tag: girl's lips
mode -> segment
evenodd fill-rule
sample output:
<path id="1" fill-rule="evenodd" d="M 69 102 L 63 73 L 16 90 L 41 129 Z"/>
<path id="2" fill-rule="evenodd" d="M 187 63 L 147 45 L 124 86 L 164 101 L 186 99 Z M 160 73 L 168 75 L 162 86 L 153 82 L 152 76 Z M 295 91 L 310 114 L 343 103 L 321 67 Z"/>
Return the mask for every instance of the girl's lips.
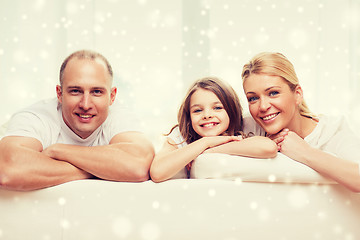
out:
<path id="1" fill-rule="evenodd" d="M 213 122 L 209 123 L 202 124 L 199 126 L 206 128 L 210 128 L 214 126 L 218 125 L 218 123 Z"/>

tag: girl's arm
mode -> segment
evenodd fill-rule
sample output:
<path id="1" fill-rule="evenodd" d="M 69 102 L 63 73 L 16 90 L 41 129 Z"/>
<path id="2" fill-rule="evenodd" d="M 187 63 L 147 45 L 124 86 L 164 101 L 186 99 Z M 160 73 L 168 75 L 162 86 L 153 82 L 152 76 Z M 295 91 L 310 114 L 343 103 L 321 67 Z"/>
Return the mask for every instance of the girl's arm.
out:
<path id="1" fill-rule="evenodd" d="M 165 142 L 161 150 L 156 154 L 151 166 L 150 170 L 150 174 L 151 178 L 154 182 L 160 182 L 169 179 L 175 175 L 181 170 L 189 163 L 197 157 L 207 149 L 212 147 L 233 141 L 239 140 L 239 138 L 232 136 L 217 136 L 213 137 L 204 137 L 181 148 L 177 148 L 175 143 L 169 138 Z"/>
<path id="2" fill-rule="evenodd" d="M 226 143 L 206 150 L 207 153 L 224 153 L 233 155 L 237 155 L 249 157 L 260 158 L 272 158 L 276 156 L 278 151 L 277 146 L 273 141 L 266 137 L 258 136 L 253 136 L 253 137 L 243 139 L 243 140 L 239 141 Z"/>
<path id="3" fill-rule="evenodd" d="M 319 149 L 316 149 L 312 147 L 304 140 L 295 133 L 296 132 L 289 131 L 286 134 L 275 139 L 274 140 L 278 145 L 281 152 L 291 158 L 308 166 L 321 174 L 333 179 L 351 190 L 355 192 L 360 192 L 360 183 L 359 164 L 356 162 L 340 158 L 325 152 Z"/>

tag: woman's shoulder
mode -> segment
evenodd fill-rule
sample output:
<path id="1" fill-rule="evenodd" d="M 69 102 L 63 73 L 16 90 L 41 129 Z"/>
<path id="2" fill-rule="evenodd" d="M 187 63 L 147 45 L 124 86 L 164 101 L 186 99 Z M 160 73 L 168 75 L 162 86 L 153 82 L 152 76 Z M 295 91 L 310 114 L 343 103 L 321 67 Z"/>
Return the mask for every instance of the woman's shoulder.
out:
<path id="1" fill-rule="evenodd" d="M 243 132 L 247 135 L 249 134 L 257 136 L 265 136 L 266 133 L 264 129 L 258 124 L 256 122 L 252 117 L 251 115 L 247 114 L 245 114 L 243 118 Z"/>

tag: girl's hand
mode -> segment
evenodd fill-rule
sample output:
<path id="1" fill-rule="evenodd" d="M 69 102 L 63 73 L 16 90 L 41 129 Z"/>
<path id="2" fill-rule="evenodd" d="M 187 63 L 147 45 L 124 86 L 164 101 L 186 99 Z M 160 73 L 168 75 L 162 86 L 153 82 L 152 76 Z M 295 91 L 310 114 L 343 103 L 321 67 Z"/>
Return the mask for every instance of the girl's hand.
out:
<path id="1" fill-rule="evenodd" d="M 276 138 L 279 143 L 277 143 L 280 152 L 289 157 L 297 161 L 301 162 L 302 157 L 303 155 L 308 153 L 311 149 L 310 145 L 303 139 L 294 132 L 290 131 L 287 131 L 286 135 Z M 281 142 L 278 140 L 282 138 Z"/>
<path id="2" fill-rule="evenodd" d="M 204 142 L 206 146 L 206 149 L 210 148 L 223 144 L 234 141 L 241 141 L 242 139 L 242 137 L 240 136 L 214 136 L 212 137 L 204 137 L 198 140 L 200 140 Z"/>

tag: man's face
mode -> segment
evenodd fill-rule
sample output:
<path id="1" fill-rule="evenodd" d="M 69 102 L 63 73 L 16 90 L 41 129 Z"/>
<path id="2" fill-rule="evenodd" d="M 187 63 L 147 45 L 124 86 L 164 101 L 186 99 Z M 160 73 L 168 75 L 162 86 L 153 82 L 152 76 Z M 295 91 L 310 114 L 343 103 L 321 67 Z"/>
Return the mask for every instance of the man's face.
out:
<path id="1" fill-rule="evenodd" d="M 111 83 L 110 76 L 104 63 L 100 60 L 79 59 L 73 58 L 68 63 L 64 71 L 62 89 L 58 84 L 57 89 L 57 93 L 58 101 L 61 103 L 62 113 L 64 121 L 70 129 L 79 136 L 84 139 L 91 135 L 106 119 L 108 115 L 110 105 L 114 102 L 116 94 L 116 88 L 111 88 Z"/>

